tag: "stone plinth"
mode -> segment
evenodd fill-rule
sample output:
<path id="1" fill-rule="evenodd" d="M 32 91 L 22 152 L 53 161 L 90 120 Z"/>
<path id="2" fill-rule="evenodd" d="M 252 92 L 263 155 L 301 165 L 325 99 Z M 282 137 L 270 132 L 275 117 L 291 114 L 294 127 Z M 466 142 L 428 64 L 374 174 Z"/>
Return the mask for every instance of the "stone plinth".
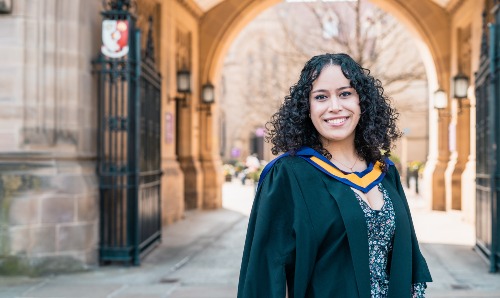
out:
<path id="1" fill-rule="evenodd" d="M 31 154 L 2 154 L 0 161 L 0 274 L 39 274 L 80 270 L 97 263 L 98 229 L 98 186 L 94 171 L 95 166 L 93 162 L 81 161 L 74 159 L 63 160 L 51 159 L 45 154 L 35 157 Z"/>

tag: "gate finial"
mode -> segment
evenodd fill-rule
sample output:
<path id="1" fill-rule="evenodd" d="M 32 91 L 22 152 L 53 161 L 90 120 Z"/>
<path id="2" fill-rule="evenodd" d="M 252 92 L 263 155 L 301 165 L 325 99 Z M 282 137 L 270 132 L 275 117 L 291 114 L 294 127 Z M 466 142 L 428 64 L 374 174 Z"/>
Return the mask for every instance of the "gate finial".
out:
<path id="1" fill-rule="evenodd" d="M 149 25 L 147 37 L 145 53 L 145 58 L 148 58 L 152 60 L 153 61 L 155 60 L 154 53 L 153 31 L 153 17 L 151 16 L 149 16 L 148 21 L 148 25 Z"/>
<path id="2" fill-rule="evenodd" d="M 112 10 L 126 11 L 130 10 L 132 0 L 103 0 L 103 6 L 105 9 L 108 8 Z"/>
<path id="3" fill-rule="evenodd" d="M 487 13 L 488 15 L 486 8 L 485 8 L 482 14 L 482 31 L 481 46 L 480 53 L 481 57 L 488 57 L 488 41 L 487 18 Z"/>

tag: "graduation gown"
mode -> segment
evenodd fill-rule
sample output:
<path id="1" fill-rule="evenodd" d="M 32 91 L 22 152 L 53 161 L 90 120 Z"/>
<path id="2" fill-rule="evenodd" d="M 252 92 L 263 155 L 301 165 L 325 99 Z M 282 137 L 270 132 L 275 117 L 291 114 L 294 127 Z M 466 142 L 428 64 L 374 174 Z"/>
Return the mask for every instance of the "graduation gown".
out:
<path id="1" fill-rule="evenodd" d="M 289 297 L 323 297 L 370 298 L 370 278 L 368 252 L 368 234 L 364 214 L 353 192 L 349 186 L 321 172 L 302 158 L 290 156 L 279 159 L 270 170 L 258 188 L 249 221 L 239 279 L 238 298 L 260 297 L 271 298 L 285 297 L 287 284 Z M 382 181 L 384 187 L 393 203 L 396 217 L 396 227 L 392 254 L 389 257 L 389 297 L 395 298 L 411 297 L 412 283 L 432 281 L 426 262 L 419 249 L 409 209 L 396 167 L 391 166 Z"/>

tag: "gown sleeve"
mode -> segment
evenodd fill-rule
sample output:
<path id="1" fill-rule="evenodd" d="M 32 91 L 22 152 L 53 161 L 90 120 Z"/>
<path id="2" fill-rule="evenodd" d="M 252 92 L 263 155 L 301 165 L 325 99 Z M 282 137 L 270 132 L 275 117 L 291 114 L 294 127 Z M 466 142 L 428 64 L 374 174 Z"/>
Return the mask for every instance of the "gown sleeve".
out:
<path id="1" fill-rule="evenodd" d="M 295 275 L 296 249 L 296 230 L 294 226 L 295 216 L 294 197 L 300 196 L 300 192 L 291 169 L 284 166 L 281 162 L 277 162 L 269 172 L 257 191 L 249 221 L 240 271 L 238 290 L 238 298 L 249 298 L 258 297 L 281 298 L 286 296 L 287 278 L 289 287 L 293 286 Z M 293 298 L 293 289 L 289 296 Z"/>
<path id="2" fill-rule="evenodd" d="M 412 248 L 413 253 L 412 260 L 412 283 L 415 284 L 419 283 L 432 282 L 432 278 L 428 268 L 428 266 L 420 250 L 413 223 L 408 203 L 401 183 L 399 174 L 396 168 L 392 166 L 393 170 L 393 175 L 398 193 L 403 198 L 403 202 L 409 218 L 410 228 L 411 228 Z"/>

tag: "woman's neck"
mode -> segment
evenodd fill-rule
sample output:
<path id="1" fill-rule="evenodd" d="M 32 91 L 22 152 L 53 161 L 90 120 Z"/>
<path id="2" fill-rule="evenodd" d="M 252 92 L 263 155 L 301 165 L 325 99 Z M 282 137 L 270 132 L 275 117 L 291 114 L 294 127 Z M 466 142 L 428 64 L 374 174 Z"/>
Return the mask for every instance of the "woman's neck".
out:
<path id="1" fill-rule="evenodd" d="M 322 142 L 325 149 L 333 156 L 338 159 L 349 161 L 354 160 L 359 157 L 355 148 L 354 140 L 350 141 L 351 140 L 335 141 L 327 140 Z"/>
<path id="2" fill-rule="evenodd" d="M 366 169 L 367 165 L 359 155 L 356 150 L 353 142 L 334 142 L 331 141 L 323 143 L 323 147 L 329 151 L 332 156 L 331 161 L 339 168 L 344 171 L 350 172 L 357 171 L 362 171 Z"/>

